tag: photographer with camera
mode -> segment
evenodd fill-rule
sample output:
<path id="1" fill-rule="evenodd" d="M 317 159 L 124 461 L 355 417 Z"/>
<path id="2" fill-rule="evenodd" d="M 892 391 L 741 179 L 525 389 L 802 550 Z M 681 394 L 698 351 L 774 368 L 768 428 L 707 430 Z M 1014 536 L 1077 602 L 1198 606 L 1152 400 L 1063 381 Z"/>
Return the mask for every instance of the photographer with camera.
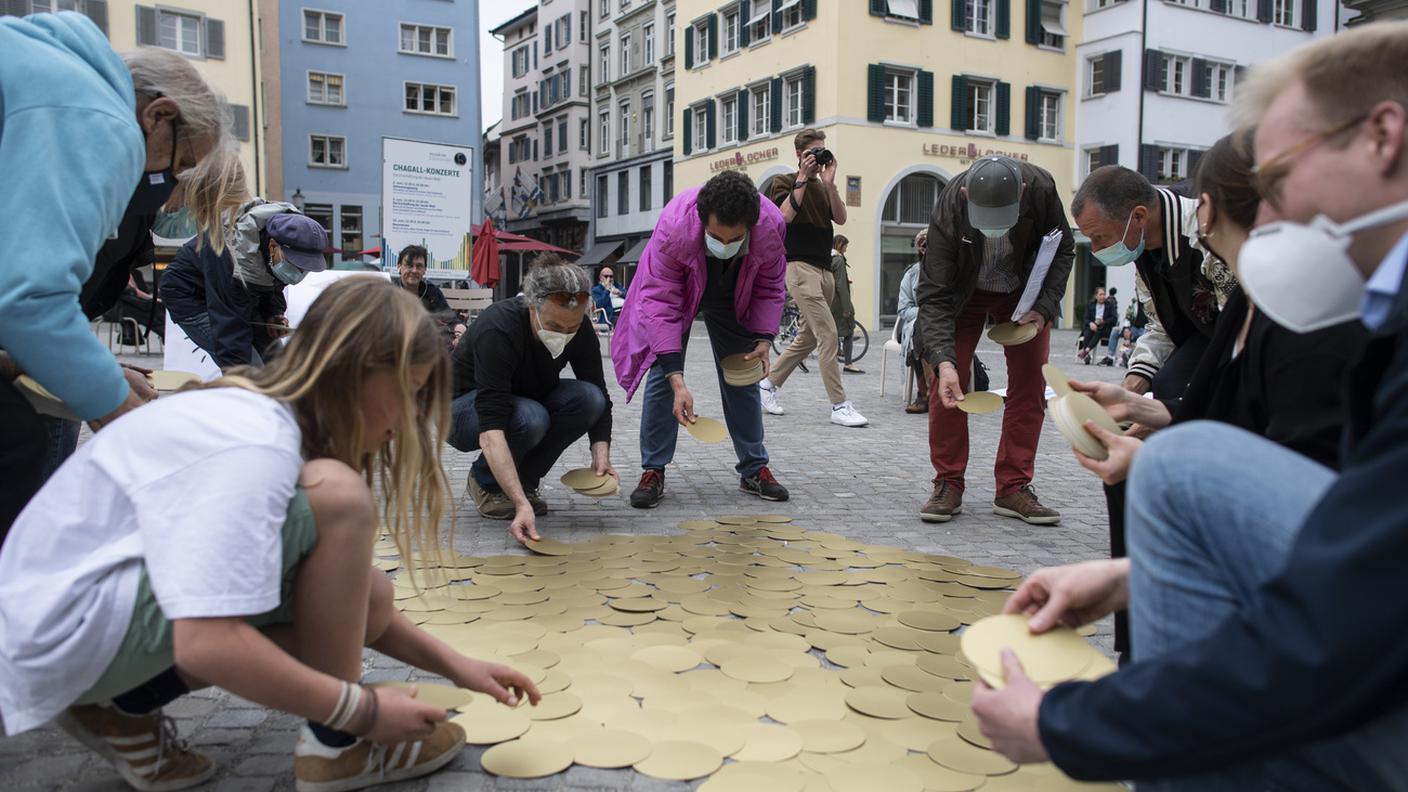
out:
<path id="1" fill-rule="evenodd" d="M 776 393 L 793 371 L 815 349 L 818 354 L 821 375 L 831 403 L 831 423 L 855 428 L 868 424 L 867 419 L 853 408 L 843 387 L 837 359 L 839 350 L 837 326 L 830 310 L 837 286 L 831 264 L 831 247 L 834 225 L 844 225 L 847 216 L 845 204 L 836 188 L 837 161 L 833 153 L 824 147 L 825 133 L 808 127 L 794 137 L 799 167 L 795 179 L 787 175 L 773 177 L 763 191 L 780 208 L 787 225 L 785 244 L 787 259 L 786 288 L 800 311 L 800 332 L 774 364 L 771 375 L 759 383 L 764 411 L 777 416 L 784 412 Z"/>

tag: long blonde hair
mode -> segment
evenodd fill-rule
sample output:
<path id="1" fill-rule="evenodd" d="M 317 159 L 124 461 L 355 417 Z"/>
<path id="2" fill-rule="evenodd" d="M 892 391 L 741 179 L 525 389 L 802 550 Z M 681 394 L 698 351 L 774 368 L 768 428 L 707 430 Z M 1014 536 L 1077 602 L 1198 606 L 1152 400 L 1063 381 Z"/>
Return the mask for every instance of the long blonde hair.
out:
<path id="1" fill-rule="evenodd" d="M 361 472 L 369 486 L 378 485 L 383 498 L 382 521 L 404 558 L 410 559 L 412 546 L 423 555 L 441 554 L 439 526 L 450 489 L 440 459 L 448 433 L 450 412 L 449 358 L 433 322 L 416 297 L 376 276 L 349 276 L 327 287 L 310 308 L 284 350 L 264 368 L 238 367 L 204 387 L 242 387 L 290 404 L 301 429 L 305 459 L 334 458 Z M 363 380 L 374 371 L 388 369 L 396 373 L 403 408 L 392 438 L 373 454 L 366 454 L 360 393 Z M 414 391 L 410 368 L 419 365 L 431 365 L 431 374 L 420 391 Z"/>

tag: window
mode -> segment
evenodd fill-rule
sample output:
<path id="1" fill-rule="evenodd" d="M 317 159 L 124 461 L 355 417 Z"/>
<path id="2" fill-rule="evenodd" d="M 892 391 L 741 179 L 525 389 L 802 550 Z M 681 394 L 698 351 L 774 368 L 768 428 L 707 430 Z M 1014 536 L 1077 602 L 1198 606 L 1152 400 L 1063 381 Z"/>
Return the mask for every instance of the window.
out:
<path id="1" fill-rule="evenodd" d="M 550 157 L 554 151 L 553 141 L 554 125 L 550 122 L 544 125 L 543 134 L 543 153 L 545 158 Z"/>
<path id="2" fill-rule="evenodd" d="M 1087 83 L 1088 87 L 1087 96 L 1098 96 L 1106 93 L 1105 57 L 1101 55 L 1087 59 L 1088 75 Z"/>
<path id="3" fill-rule="evenodd" d="M 564 200 L 571 198 L 572 193 L 571 182 L 571 167 L 563 166 L 558 175 L 560 182 L 561 195 Z"/>
<path id="4" fill-rule="evenodd" d="M 568 121 L 565 116 L 558 119 L 557 126 L 558 148 L 558 153 L 566 153 L 568 149 Z"/>
<path id="5" fill-rule="evenodd" d="M 663 161 L 662 194 L 662 201 L 668 201 L 673 195 L 673 165 L 672 161 L 667 159 Z"/>
<path id="6" fill-rule="evenodd" d="M 629 149 L 631 130 L 631 105 L 629 101 L 622 101 L 619 106 L 619 151 L 621 156 L 625 156 L 629 154 Z"/>
<path id="7" fill-rule="evenodd" d="M 673 10 L 666 15 L 666 28 L 667 32 L 666 47 L 666 56 L 673 56 L 675 52 L 676 15 Z"/>
<path id="8" fill-rule="evenodd" d="M 1038 139 L 1043 142 L 1059 142 L 1061 138 L 1061 94 L 1053 91 L 1043 91 L 1039 94 L 1038 109 Z"/>
<path id="9" fill-rule="evenodd" d="M 740 9 L 736 6 L 723 13 L 723 37 L 721 51 L 725 55 L 735 52 L 739 49 L 740 15 Z"/>
<path id="10" fill-rule="evenodd" d="M 620 170 L 617 175 L 617 213 L 620 215 L 625 215 L 629 213 L 629 174 L 627 170 Z"/>
<path id="11" fill-rule="evenodd" d="M 1085 165 L 1086 163 L 1085 175 L 1088 175 L 1095 170 L 1103 166 L 1103 151 L 1099 148 L 1089 149 L 1085 151 L 1086 158 Z"/>
<path id="12" fill-rule="evenodd" d="M 531 111 L 531 104 L 530 106 L 531 95 L 524 89 L 520 89 L 520 92 L 514 95 L 511 100 L 511 119 L 515 120 L 529 115 Z"/>
<path id="13" fill-rule="evenodd" d="M 1215 63 L 1210 64 L 1209 85 L 1210 98 L 1219 102 L 1228 102 L 1231 98 L 1234 67 L 1228 64 Z"/>
<path id="14" fill-rule="evenodd" d="M 594 201 L 596 205 L 596 218 L 604 218 L 608 217 L 608 177 L 604 174 L 597 177 L 596 189 L 596 193 Z"/>
<path id="15" fill-rule="evenodd" d="M 1275 25 L 1295 28 L 1298 24 L 1297 6 L 1295 0 L 1272 0 L 1272 21 Z"/>
<path id="16" fill-rule="evenodd" d="M 610 114 L 609 110 L 602 110 L 599 116 L 598 154 L 605 155 L 609 153 L 610 130 Z"/>
<path id="17" fill-rule="evenodd" d="M 343 15 L 331 12 L 303 10 L 304 30 L 303 40 L 308 42 L 337 45 L 344 45 L 343 28 Z"/>
<path id="18" fill-rule="evenodd" d="M 1225 7 L 1224 13 L 1230 16 L 1238 17 L 1246 19 L 1256 19 L 1256 13 L 1257 9 L 1254 0 L 1227 0 Z"/>
<path id="19" fill-rule="evenodd" d="M 788 127 L 798 127 L 802 126 L 803 82 L 801 75 L 794 75 L 784 78 L 783 90 L 784 106 L 784 124 Z"/>
<path id="20" fill-rule="evenodd" d="M 599 76 L 598 85 L 602 85 L 608 82 L 610 78 L 610 43 L 601 45 L 599 52 Z"/>
<path id="21" fill-rule="evenodd" d="M 906 71 L 893 71 L 887 70 L 885 74 L 885 90 L 884 95 L 885 121 L 906 124 L 914 123 L 914 110 L 913 93 L 914 73 Z"/>
<path id="22" fill-rule="evenodd" d="M 943 186 L 937 178 L 931 174 L 917 173 L 904 177 L 888 197 L 882 213 L 882 222 L 887 223 L 915 225 L 929 225 L 930 215 Z"/>
<path id="23" fill-rule="evenodd" d="M 402 23 L 400 27 L 400 53 L 446 57 L 452 57 L 451 38 L 451 28 L 437 27 Z"/>
<path id="24" fill-rule="evenodd" d="M 654 107 L 655 97 L 653 92 L 647 92 L 642 95 L 641 128 L 642 150 L 648 151 L 653 149 L 653 140 L 655 132 L 655 111 Z"/>
<path id="25" fill-rule="evenodd" d="M 516 78 L 524 75 L 529 71 L 530 53 L 530 48 L 525 45 L 514 50 L 511 55 L 512 63 L 512 75 Z"/>
<path id="26" fill-rule="evenodd" d="M 747 21 L 748 36 L 751 46 L 756 45 L 769 39 L 771 34 L 770 11 L 770 4 L 766 2 L 755 2 L 752 6 L 752 15 Z"/>
<path id="27" fill-rule="evenodd" d="M 451 116 L 455 115 L 456 87 L 450 86 L 407 82 L 405 86 L 405 112 Z"/>
<path id="28" fill-rule="evenodd" d="M 995 128 L 993 106 L 994 83 L 985 81 L 970 79 L 968 81 L 968 117 L 967 130 L 972 131 L 994 133 Z"/>
<path id="29" fill-rule="evenodd" d="M 646 165 L 639 168 L 638 197 L 638 201 L 639 211 L 646 212 L 651 210 L 651 192 L 650 165 Z"/>
<path id="30" fill-rule="evenodd" d="M 720 99 L 721 121 L 720 139 L 722 143 L 727 144 L 736 142 L 737 112 L 737 101 L 736 94 L 731 94 L 727 97 Z"/>
<path id="31" fill-rule="evenodd" d="M 1160 60 L 1160 90 L 1165 93 L 1181 95 L 1191 95 L 1191 58 L 1182 56 L 1164 54 Z"/>
<path id="32" fill-rule="evenodd" d="M 779 10 L 782 16 L 782 26 L 784 31 L 793 29 L 802 25 L 804 20 L 801 0 L 784 0 Z"/>
<path id="33" fill-rule="evenodd" d="M 579 35 L 581 43 L 586 43 L 588 39 L 589 15 L 587 11 L 582 11 L 580 14 L 579 25 Z"/>
<path id="34" fill-rule="evenodd" d="M 346 167 L 345 151 L 347 138 L 340 136 L 310 135 L 310 166 L 317 167 L 342 168 Z"/>
<path id="35" fill-rule="evenodd" d="M 655 63 L 655 48 L 654 23 L 647 23 L 642 26 L 643 52 L 644 65 L 651 65 Z"/>
<path id="36" fill-rule="evenodd" d="M 981 36 L 990 36 L 994 35 L 993 13 L 994 9 L 991 0 L 965 0 L 965 32 Z"/>
<path id="37" fill-rule="evenodd" d="M 665 138 L 672 138 L 674 133 L 675 103 L 675 90 L 673 84 L 666 85 L 665 124 Z"/>
<path id="38" fill-rule="evenodd" d="M 886 7 L 886 12 L 888 16 L 895 17 L 917 22 L 919 21 L 918 0 L 887 0 Z"/>
<path id="39" fill-rule="evenodd" d="M 579 95 L 585 98 L 588 94 L 590 81 L 589 76 L 590 70 L 588 65 L 579 66 Z"/>
<path id="40" fill-rule="evenodd" d="M 331 105 L 340 106 L 345 105 L 345 98 L 343 89 L 344 83 L 344 75 L 318 72 L 308 72 L 307 100 L 309 104 Z"/>
<path id="41" fill-rule="evenodd" d="M 325 231 L 330 239 L 334 238 L 332 233 L 334 215 L 333 206 L 330 204 L 317 204 L 309 203 L 305 205 L 304 214 L 308 217 L 316 221 Z"/>
<path id="42" fill-rule="evenodd" d="M 693 146 L 696 151 L 700 151 L 708 149 L 707 128 L 708 115 L 706 109 L 706 105 L 700 105 L 694 108 L 693 117 Z"/>
<path id="43" fill-rule="evenodd" d="M 770 86 L 766 83 L 750 89 L 750 135 L 755 137 L 768 135 L 769 130 L 771 99 Z"/>
<path id="44" fill-rule="evenodd" d="M 690 27 L 690 34 L 694 36 L 693 54 L 694 64 L 696 68 L 709 62 L 708 35 L 708 29 L 707 20 L 701 20 Z"/>
<path id="45" fill-rule="evenodd" d="M 579 172 L 579 180 L 578 195 L 583 198 L 587 198 L 587 182 L 588 174 L 585 168 Z"/>
<path id="46" fill-rule="evenodd" d="M 1173 148 L 1159 147 L 1157 151 L 1157 161 L 1158 172 L 1155 180 L 1161 182 L 1175 182 L 1187 178 L 1191 159 L 1189 150 L 1185 148 Z"/>
<path id="47" fill-rule="evenodd" d="M 157 12 L 158 26 L 158 43 L 160 47 L 187 55 L 198 56 L 202 54 L 201 38 L 202 18 L 197 15 L 177 13 L 158 8 Z"/>
<path id="48" fill-rule="evenodd" d="M 599 19 L 607 19 L 610 15 L 610 10 L 611 0 L 599 0 Z"/>
<path id="49" fill-rule="evenodd" d="M 1065 40 L 1068 34 L 1063 22 L 1063 17 L 1066 5 L 1062 0 L 1043 0 L 1042 5 L 1041 32 L 1039 46 L 1057 49 L 1064 49 Z"/>
<path id="50" fill-rule="evenodd" d="M 362 206 L 342 205 L 341 210 L 341 249 L 348 255 L 355 255 L 363 249 L 363 210 Z"/>
<path id="51" fill-rule="evenodd" d="M 1112 6 L 1124 0 L 1093 0 L 1093 9 L 1096 10 L 1107 8 Z"/>
<path id="52" fill-rule="evenodd" d="M 582 119 L 579 123 L 579 149 L 583 150 L 587 150 L 589 145 L 589 123 L 587 119 Z"/>
<path id="53" fill-rule="evenodd" d="M 556 45 L 558 49 L 563 49 L 569 46 L 571 42 L 570 35 L 570 14 L 564 14 L 554 22 Z"/>
<path id="54" fill-rule="evenodd" d="M 632 65 L 630 55 L 631 33 L 622 33 L 620 37 L 621 67 L 621 76 L 623 77 L 631 73 L 632 69 Z"/>

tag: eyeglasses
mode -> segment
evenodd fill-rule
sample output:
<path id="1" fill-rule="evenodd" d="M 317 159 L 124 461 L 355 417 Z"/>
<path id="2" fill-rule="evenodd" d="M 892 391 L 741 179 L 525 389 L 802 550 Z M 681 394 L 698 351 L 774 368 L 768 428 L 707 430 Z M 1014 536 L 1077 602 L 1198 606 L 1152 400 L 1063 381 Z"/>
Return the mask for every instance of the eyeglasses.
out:
<path id="1" fill-rule="evenodd" d="M 1292 168 L 1294 158 L 1344 132 L 1354 128 L 1368 119 L 1369 113 L 1364 113 L 1336 126 L 1310 136 L 1284 150 L 1265 161 L 1254 165 L 1251 170 L 1252 186 L 1262 198 L 1275 208 L 1280 202 L 1282 185 Z"/>
<path id="2" fill-rule="evenodd" d="M 545 295 L 546 300 L 562 308 L 574 308 L 585 303 L 589 297 L 589 293 L 585 291 L 579 292 L 552 292 Z"/>
<path id="3" fill-rule="evenodd" d="M 614 279 L 614 276 L 610 274 L 603 274 L 601 277 L 602 280 L 610 280 Z"/>
<path id="4" fill-rule="evenodd" d="M 406 263 L 402 265 L 407 269 L 417 271 L 425 271 L 427 268 L 427 264 L 423 261 L 412 263 Z"/>

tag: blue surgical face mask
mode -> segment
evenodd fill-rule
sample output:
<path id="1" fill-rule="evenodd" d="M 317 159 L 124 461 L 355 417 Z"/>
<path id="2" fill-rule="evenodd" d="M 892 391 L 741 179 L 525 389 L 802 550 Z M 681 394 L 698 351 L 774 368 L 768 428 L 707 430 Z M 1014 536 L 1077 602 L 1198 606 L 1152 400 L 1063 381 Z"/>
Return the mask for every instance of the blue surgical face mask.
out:
<path id="1" fill-rule="evenodd" d="M 731 243 L 724 243 L 706 232 L 705 236 L 706 246 L 710 256 L 722 260 L 729 260 L 735 257 L 746 239 L 747 235 Z"/>
<path id="2" fill-rule="evenodd" d="M 1141 230 L 1141 238 L 1136 248 L 1131 250 L 1123 241 L 1127 236 L 1133 217 L 1133 211 L 1131 211 L 1122 235 L 1116 243 L 1100 250 L 1091 251 L 1101 265 L 1109 267 L 1126 265 L 1138 258 L 1145 251 L 1145 233 Z"/>
<path id="3" fill-rule="evenodd" d="M 283 260 L 276 263 L 271 266 L 274 276 L 283 283 L 289 285 L 295 285 L 301 282 L 308 273 L 287 260 Z"/>

